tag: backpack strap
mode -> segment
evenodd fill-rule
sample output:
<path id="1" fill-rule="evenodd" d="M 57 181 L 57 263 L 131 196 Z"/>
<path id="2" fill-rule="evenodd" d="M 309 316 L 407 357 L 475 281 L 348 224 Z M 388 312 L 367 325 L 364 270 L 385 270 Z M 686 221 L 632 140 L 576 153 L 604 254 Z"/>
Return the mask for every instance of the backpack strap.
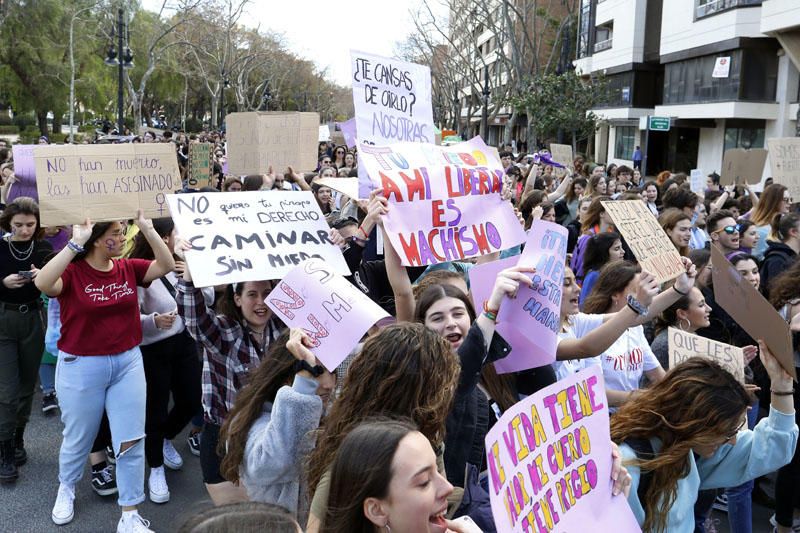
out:
<path id="1" fill-rule="evenodd" d="M 638 459 L 645 461 L 653 459 L 655 455 L 654 449 L 649 439 L 641 438 L 628 438 L 623 443 L 627 445 L 634 451 Z M 640 477 L 637 489 L 637 497 L 644 508 L 644 498 L 652 480 L 652 471 L 644 471 L 640 469 Z"/>
<path id="2" fill-rule="evenodd" d="M 159 279 L 168 291 L 173 298 L 177 297 L 176 296 L 176 289 L 173 285 L 166 277 L 167 276 L 164 276 L 160 278 Z"/>

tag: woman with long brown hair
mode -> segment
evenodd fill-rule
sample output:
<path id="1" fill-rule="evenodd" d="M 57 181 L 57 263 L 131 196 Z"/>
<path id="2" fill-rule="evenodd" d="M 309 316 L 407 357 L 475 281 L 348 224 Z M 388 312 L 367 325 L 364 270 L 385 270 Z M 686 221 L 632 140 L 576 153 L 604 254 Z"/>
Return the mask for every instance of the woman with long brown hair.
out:
<path id="1" fill-rule="evenodd" d="M 665 210 L 658 218 L 658 222 L 682 257 L 687 257 L 690 250 L 689 243 L 691 239 L 691 232 L 692 226 L 691 217 L 681 210 L 673 208 Z"/>
<path id="2" fill-rule="evenodd" d="M 601 203 L 605 201 L 611 201 L 611 197 L 607 196 L 596 196 L 592 201 L 586 213 L 582 218 L 581 227 L 581 235 L 578 240 L 573 253 L 570 265 L 579 283 L 583 281 L 585 274 L 583 267 L 583 261 L 588 240 L 593 235 L 614 231 L 613 221 Z"/>
<path id="3" fill-rule="evenodd" d="M 751 212 L 746 214 L 744 218 L 748 218 L 758 227 L 759 237 L 758 244 L 751 254 L 761 261 L 768 246 L 767 237 L 771 240 L 778 240 L 777 236 L 771 234 L 772 222 L 775 216 L 780 213 L 788 213 L 792 202 L 791 196 L 786 186 L 773 183 L 765 188 L 759 199 L 758 203 Z"/>
<path id="4" fill-rule="evenodd" d="M 329 401 L 335 385 L 335 375 L 323 368 L 309 348 L 311 341 L 303 329 L 296 328 L 284 333 L 270 346 L 269 352 L 240 393 L 220 432 L 220 445 L 223 456 L 221 471 L 224 478 L 233 483 L 242 482 L 250 500 L 280 505 L 286 509 L 301 523 L 306 523 L 309 503 L 304 480 L 304 465 L 313 445 L 313 431 L 318 428 L 325 407 Z"/>
<path id="5" fill-rule="evenodd" d="M 404 323 L 387 327 L 366 341 L 361 351 L 350 364 L 340 393 L 333 405 L 309 460 L 309 491 L 313 496 L 307 532 L 312 533 L 318 531 L 327 511 L 330 483 L 330 467 L 341 442 L 359 422 L 374 416 L 410 417 L 437 452 L 439 471 L 444 471 L 441 455 L 445 432 L 445 422 L 451 407 L 459 375 L 459 363 L 447 340 L 420 324 Z"/>
<path id="6" fill-rule="evenodd" d="M 633 479 L 628 501 L 643 531 L 660 533 L 693 531 L 695 527 L 693 509 L 699 490 L 734 486 L 774 470 L 790 460 L 796 446 L 798 433 L 791 396 L 793 380 L 782 368 L 763 342 L 759 342 L 761 359 L 771 378 L 772 404 L 769 417 L 758 424 L 754 430 L 742 429 L 750 398 L 744 387 L 728 372 L 715 363 L 701 358 L 693 358 L 673 368 L 659 383 L 641 393 L 635 402 L 627 402 L 611 419 L 611 437 L 620 447 L 626 465 Z"/>

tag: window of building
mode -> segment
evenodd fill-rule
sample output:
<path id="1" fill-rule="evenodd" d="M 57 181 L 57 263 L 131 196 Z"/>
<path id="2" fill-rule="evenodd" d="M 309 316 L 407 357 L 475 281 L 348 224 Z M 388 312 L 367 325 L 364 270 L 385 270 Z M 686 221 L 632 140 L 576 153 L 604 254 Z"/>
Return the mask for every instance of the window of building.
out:
<path id="1" fill-rule="evenodd" d="M 592 37 L 591 32 L 593 25 L 594 4 L 593 0 L 581 0 L 577 55 L 579 59 L 592 55 Z"/>
<path id="2" fill-rule="evenodd" d="M 725 11 L 736 8 L 741 7 L 758 6 L 762 4 L 762 0 L 696 0 L 695 18 L 698 19 Z"/>
<path id="3" fill-rule="evenodd" d="M 596 53 L 611 48 L 613 36 L 613 20 L 596 27 L 595 34 L 594 52 Z"/>
<path id="4" fill-rule="evenodd" d="M 633 156 L 633 151 L 636 143 L 635 138 L 637 130 L 637 127 L 633 126 L 617 126 L 615 129 L 615 151 L 614 149 L 615 158 L 627 160 L 632 160 Z"/>
<path id="5" fill-rule="evenodd" d="M 727 120 L 726 125 L 724 139 L 724 150 L 739 148 L 749 149 L 754 148 L 763 148 L 765 144 L 765 122 L 757 120 Z"/>

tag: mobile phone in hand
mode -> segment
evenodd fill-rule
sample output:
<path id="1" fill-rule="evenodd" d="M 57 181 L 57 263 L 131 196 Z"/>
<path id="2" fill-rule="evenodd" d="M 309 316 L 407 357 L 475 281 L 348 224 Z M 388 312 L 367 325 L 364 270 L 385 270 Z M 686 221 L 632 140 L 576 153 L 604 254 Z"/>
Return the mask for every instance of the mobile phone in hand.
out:
<path id="1" fill-rule="evenodd" d="M 24 278 L 28 279 L 32 279 L 33 277 L 33 271 L 19 271 L 18 274 Z"/>

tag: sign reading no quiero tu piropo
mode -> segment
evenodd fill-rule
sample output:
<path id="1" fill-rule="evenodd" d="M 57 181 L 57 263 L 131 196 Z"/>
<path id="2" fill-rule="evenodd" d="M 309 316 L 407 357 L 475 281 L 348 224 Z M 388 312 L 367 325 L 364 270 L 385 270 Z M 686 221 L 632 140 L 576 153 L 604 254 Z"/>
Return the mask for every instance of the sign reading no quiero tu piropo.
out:
<path id="1" fill-rule="evenodd" d="M 147 218 L 169 216 L 165 196 L 182 187 L 175 149 L 172 144 L 119 144 L 115 145 L 69 145 L 37 147 L 34 151 L 37 184 L 42 224 L 48 226 L 82 223 L 87 217 L 96 222 L 134 218 L 138 208 L 142 208 Z"/>
<path id="2" fill-rule="evenodd" d="M 323 260 L 333 271 L 346 276 L 350 274 L 339 247 L 333 244 L 329 238 L 329 229 L 313 195 L 309 192 L 269 191 L 253 191 L 229 193 L 199 193 L 166 196 L 179 235 L 194 247 L 186 253 L 195 286 L 201 287 L 236 282 L 278 279 L 283 277 L 298 264 L 311 257 Z"/>

